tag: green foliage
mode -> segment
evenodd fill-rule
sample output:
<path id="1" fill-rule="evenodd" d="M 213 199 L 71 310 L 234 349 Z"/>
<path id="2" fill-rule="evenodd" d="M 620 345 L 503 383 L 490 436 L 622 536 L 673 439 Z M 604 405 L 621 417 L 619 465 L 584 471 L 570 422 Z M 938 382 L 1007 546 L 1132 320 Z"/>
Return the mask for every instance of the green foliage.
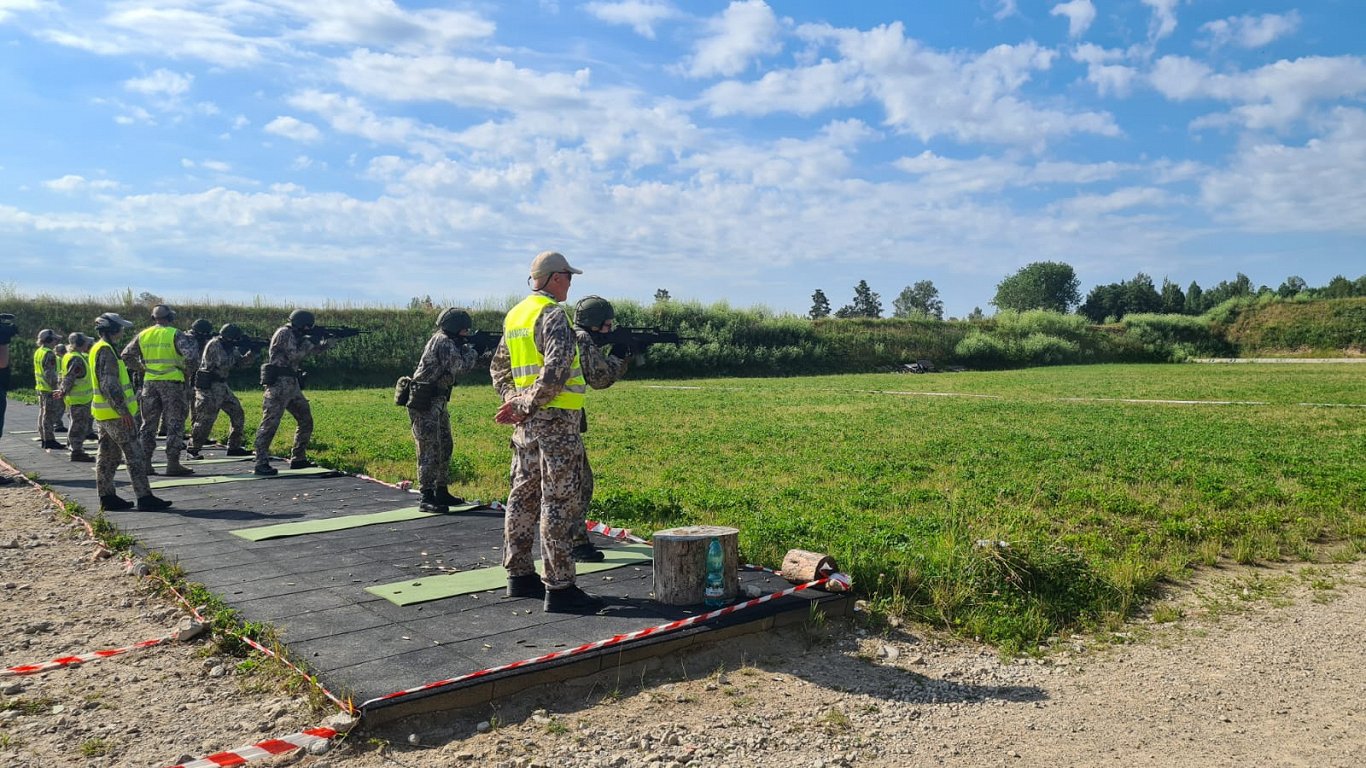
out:
<path id="1" fill-rule="evenodd" d="M 1068 264 L 1056 262 L 1033 262 L 999 282 L 992 304 L 1003 310 L 1025 311 L 1039 309 L 1062 313 L 1066 313 L 1079 302 L 1079 281 L 1072 267 Z"/>
<path id="2" fill-rule="evenodd" d="M 1128 336 L 1148 353 L 1151 359 L 1162 359 L 1178 362 L 1191 357 L 1208 356 L 1231 356 L 1235 351 L 1214 333 L 1214 325 L 1208 318 L 1177 314 L 1131 314 L 1126 316 L 1120 324 Z"/>

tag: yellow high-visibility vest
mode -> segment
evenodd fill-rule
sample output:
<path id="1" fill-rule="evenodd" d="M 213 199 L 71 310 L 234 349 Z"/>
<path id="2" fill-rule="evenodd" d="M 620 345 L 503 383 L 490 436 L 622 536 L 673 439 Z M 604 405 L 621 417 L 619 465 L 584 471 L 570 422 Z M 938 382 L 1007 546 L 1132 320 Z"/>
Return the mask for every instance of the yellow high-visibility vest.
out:
<path id="1" fill-rule="evenodd" d="M 108 404 L 101 391 L 96 373 L 96 363 L 100 349 L 108 349 L 118 363 L 120 381 L 128 411 L 134 417 L 138 412 L 138 403 L 126 365 L 113 347 L 105 339 L 100 339 L 93 347 L 89 354 L 88 367 L 88 376 L 93 393 L 92 406 L 92 413 L 95 419 L 101 421 L 112 421 L 120 418 L 118 412 Z"/>
<path id="2" fill-rule="evenodd" d="M 34 366 L 35 389 L 40 392 L 52 392 L 55 388 L 47 383 L 43 372 L 44 362 L 48 355 L 55 355 L 55 351 L 51 348 L 40 345 L 35 349 L 33 358 Z"/>
<path id="3" fill-rule="evenodd" d="M 524 390 L 534 383 L 544 364 L 544 355 L 535 347 L 534 330 L 536 321 L 545 309 L 556 304 L 553 299 L 539 294 L 532 294 L 507 313 L 504 324 L 504 338 L 507 342 L 514 383 L 518 390 Z M 575 343 L 573 359 L 569 376 L 562 391 L 544 407 L 570 410 L 583 410 L 587 385 L 581 367 L 577 343 Z"/>
<path id="4" fill-rule="evenodd" d="M 175 347 L 175 338 L 178 331 L 171 326 L 152 326 L 139 333 L 137 338 L 143 361 L 146 369 L 144 377 L 146 381 L 184 381 L 184 374 L 180 367 L 183 359 Z"/>
<path id="5" fill-rule="evenodd" d="M 92 402 L 94 389 L 89 374 L 89 360 L 84 353 L 72 351 L 67 353 L 59 362 L 59 377 L 64 380 L 68 371 L 72 359 L 80 359 L 86 362 L 87 374 L 74 382 L 70 391 L 65 394 L 65 401 L 67 405 L 86 405 Z"/>

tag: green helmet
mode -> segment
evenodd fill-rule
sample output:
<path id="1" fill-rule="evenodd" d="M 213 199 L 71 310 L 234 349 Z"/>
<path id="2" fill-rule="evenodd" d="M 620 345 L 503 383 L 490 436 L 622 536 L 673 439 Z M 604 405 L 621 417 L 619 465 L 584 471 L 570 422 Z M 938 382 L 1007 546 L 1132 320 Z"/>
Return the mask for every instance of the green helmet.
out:
<path id="1" fill-rule="evenodd" d="M 315 319 L 313 313 L 307 310 L 295 309 L 289 316 L 289 324 L 292 328 L 300 330 L 312 327 L 315 323 Z"/>
<path id="2" fill-rule="evenodd" d="M 235 341 L 241 338 L 242 332 L 239 326 L 229 323 L 222 326 L 218 334 L 224 339 L 231 341 Z"/>
<path id="3" fill-rule="evenodd" d="M 609 321 L 614 319 L 614 310 L 610 302 L 599 296 L 590 295 L 579 300 L 576 304 L 573 312 L 575 324 L 584 328 L 597 328 Z"/>
<path id="4" fill-rule="evenodd" d="M 190 330 L 193 335 L 203 337 L 207 337 L 213 335 L 213 329 L 211 324 L 207 319 L 199 318 L 192 323 Z"/>
<path id="5" fill-rule="evenodd" d="M 450 307 L 443 310 L 440 314 L 437 321 L 438 327 L 449 335 L 457 335 L 460 331 L 472 328 L 472 319 L 467 310 L 454 307 Z"/>

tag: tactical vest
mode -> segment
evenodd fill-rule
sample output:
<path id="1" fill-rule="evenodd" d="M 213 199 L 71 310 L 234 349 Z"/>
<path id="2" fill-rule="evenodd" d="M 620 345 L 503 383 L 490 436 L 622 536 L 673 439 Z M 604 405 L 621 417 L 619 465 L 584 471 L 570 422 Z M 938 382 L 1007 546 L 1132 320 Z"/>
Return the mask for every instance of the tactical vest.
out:
<path id="1" fill-rule="evenodd" d="M 72 359 L 81 359 L 86 363 L 87 375 L 75 380 L 70 391 L 65 393 L 65 401 L 67 405 L 86 405 L 92 402 L 94 389 L 89 374 L 90 362 L 85 354 L 73 351 L 66 354 L 59 362 L 59 377 L 64 381 Z"/>
<path id="2" fill-rule="evenodd" d="M 101 339 L 93 346 L 88 359 L 88 377 L 93 394 L 92 403 L 92 413 L 95 419 L 101 421 L 119 420 L 120 416 L 116 410 L 108 404 L 101 391 L 96 373 L 98 354 L 103 349 L 108 349 L 117 361 L 120 381 L 126 405 L 130 415 L 136 416 L 138 412 L 138 403 L 126 365 L 119 357 L 118 353 L 108 341 Z"/>
<path id="3" fill-rule="evenodd" d="M 54 391 L 54 387 L 48 384 L 45 379 L 43 370 L 45 358 L 49 355 L 55 355 L 55 351 L 51 348 L 45 347 L 40 345 L 35 350 L 33 358 L 34 366 L 35 389 L 40 392 L 50 392 Z"/>
<path id="4" fill-rule="evenodd" d="M 176 349 L 175 342 L 177 330 L 169 326 L 154 326 L 141 331 L 137 338 L 146 371 L 144 381 L 169 381 L 184 382 L 184 374 L 180 367 L 183 359 Z"/>
<path id="5" fill-rule="evenodd" d="M 534 383 L 544 364 L 544 356 L 535 346 L 534 331 L 536 321 L 545 309 L 556 304 L 553 299 L 539 294 L 532 294 L 507 313 L 504 324 L 504 336 L 509 350 L 511 369 L 515 386 L 519 391 L 528 388 Z M 544 407 L 571 410 L 583 410 L 587 385 L 582 372 L 577 342 L 575 344 L 570 373 L 562 391 Z"/>

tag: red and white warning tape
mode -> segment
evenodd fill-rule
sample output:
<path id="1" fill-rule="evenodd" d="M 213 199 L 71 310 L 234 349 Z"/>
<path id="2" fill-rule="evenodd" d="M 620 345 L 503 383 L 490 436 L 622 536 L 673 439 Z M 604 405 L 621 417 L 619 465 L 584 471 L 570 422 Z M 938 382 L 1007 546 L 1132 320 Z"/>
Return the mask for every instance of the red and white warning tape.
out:
<path id="1" fill-rule="evenodd" d="M 266 740 L 232 750 L 216 753 L 174 766 L 171 768 L 219 768 L 242 765 L 249 762 L 283 754 L 297 749 L 306 748 L 316 743 L 330 740 L 338 735 L 338 731 L 324 727 L 317 727 L 279 738 Z"/>
<path id="2" fill-rule="evenodd" d="M 706 621 L 724 616 L 811 588 L 829 584 L 833 591 L 847 591 L 853 584 L 847 575 L 837 573 L 820 579 L 692 617 L 656 626 L 621 634 L 605 639 L 568 649 L 517 661 L 430 683 L 370 699 L 358 705 L 362 711 L 369 705 L 439 688 L 457 683 L 523 667 L 569 657 L 643 638 L 675 631 Z"/>
<path id="3" fill-rule="evenodd" d="M 597 521 L 587 520 L 587 529 L 589 533 L 595 533 L 614 540 L 629 541 L 633 543 L 650 544 L 650 542 L 637 536 L 633 535 L 629 529 L 621 528 L 614 528 Z"/>
<path id="4" fill-rule="evenodd" d="M 44 663 L 12 666 L 0 670 L 0 677 L 28 675 L 60 668 L 75 666 L 85 662 L 119 655 L 134 651 L 152 647 L 174 641 L 174 635 L 168 637 L 146 640 L 121 648 L 100 650 L 84 654 L 60 657 Z"/>

